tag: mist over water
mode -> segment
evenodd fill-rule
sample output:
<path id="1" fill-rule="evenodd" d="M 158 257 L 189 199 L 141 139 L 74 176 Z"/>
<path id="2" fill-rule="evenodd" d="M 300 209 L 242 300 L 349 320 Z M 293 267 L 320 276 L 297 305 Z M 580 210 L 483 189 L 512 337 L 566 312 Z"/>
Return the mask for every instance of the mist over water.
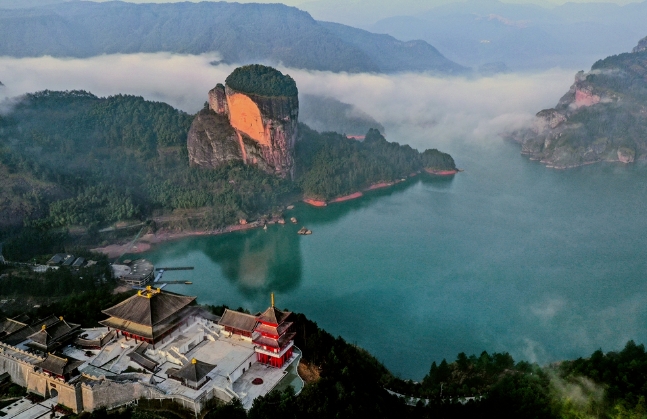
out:
<path id="1" fill-rule="evenodd" d="M 538 110 L 554 106 L 572 83 L 575 71 L 558 69 L 535 74 L 510 74 L 487 78 L 439 78 L 421 74 L 380 75 L 315 72 L 281 68 L 296 79 L 300 92 L 329 96 L 354 105 L 385 125 L 388 139 L 420 148 L 438 148 L 451 153 L 465 172 L 448 179 L 417 178 L 394 188 L 368 193 L 364 198 L 321 209 L 298 205 L 294 213 L 300 224 L 214 237 L 199 237 L 160 245 L 146 256 L 159 266 L 196 266 L 196 270 L 170 273 L 166 280 L 192 280 L 194 285 L 169 285 L 168 290 L 199 296 L 199 302 L 260 310 L 267 307 L 269 292 L 276 291 L 278 306 L 305 313 L 328 331 L 366 348 L 402 377 L 421 379 L 433 361 L 454 358 L 458 352 L 508 351 L 517 359 L 544 362 L 587 355 L 596 349 L 619 350 L 629 338 L 644 343 L 647 330 L 647 290 L 645 285 L 647 236 L 647 168 L 643 165 L 600 164 L 564 171 L 550 170 L 519 155 L 519 146 L 502 141 L 497 133 L 526 124 Z M 225 79 L 235 66 L 211 66 L 214 56 L 186 56 L 167 54 L 139 54 L 95 57 L 87 60 L 49 58 L 23 59 L 0 58 L 0 95 L 10 97 L 39 90 L 84 89 L 101 96 L 125 93 L 163 101 L 193 114 L 202 107 L 208 90 Z M 313 236 L 297 236 L 296 231 L 303 224 L 314 231 Z"/>

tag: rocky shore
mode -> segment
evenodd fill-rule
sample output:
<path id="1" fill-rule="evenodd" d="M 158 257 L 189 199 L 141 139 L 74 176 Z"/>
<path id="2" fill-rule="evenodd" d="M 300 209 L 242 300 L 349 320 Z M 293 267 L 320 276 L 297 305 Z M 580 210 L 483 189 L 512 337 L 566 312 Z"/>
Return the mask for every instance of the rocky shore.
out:
<path id="1" fill-rule="evenodd" d="M 511 133 L 505 136 L 521 144 L 521 154 L 540 162 L 549 168 L 566 169 L 601 162 L 617 162 L 625 164 L 647 160 L 647 109 L 644 92 L 647 87 L 647 42 L 644 38 L 632 52 L 608 57 L 595 63 L 588 73 L 581 71 L 576 74 L 574 82 L 567 93 L 561 98 L 555 107 L 538 112 L 531 126 Z"/>

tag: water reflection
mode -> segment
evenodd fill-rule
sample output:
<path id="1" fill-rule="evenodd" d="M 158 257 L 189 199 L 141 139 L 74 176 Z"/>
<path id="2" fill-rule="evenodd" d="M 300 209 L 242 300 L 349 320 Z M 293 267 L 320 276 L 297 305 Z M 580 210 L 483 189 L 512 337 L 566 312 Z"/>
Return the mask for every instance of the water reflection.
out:
<path id="1" fill-rule="evenodd" d="M 332 204 L 326 207 L 314 207 L 304 204 L 299 206 L 297 214 L 306 222 L 308 222 L 315 226 L 335 222 L 358 211 L 365 209 L 372 205 L 381 198 L 400 195 L 419 182 L 423 182 L 426 186 L 428 184 L 440 189 L 445 189 L 449 188 L 453 180 L 454 176 L 443 177 L 439 176 L 432 176 L 424 173 L 400 183 L 389 187 L 364 192 L 364 196 L 358 199 Z"/>
<path id="2" fill-rule="evenodd" d="M 242 293 L 249 297 L 254 297 L 261 294 L 266 296 L 270 291 L 283 292 L 289 291 L 299 286 L 302 278 L 302 268 L 301 255 L 299 243 L 300 237 L 296 232 L 296 228 L 291 225 L 280 226 L 280 225 L 270 227 L 267 231 L 258 229 L 239 234 L 232 234 L 218 240 L 205 241 L 203 251 L 212 261 L 220 265 L 224 276 L 230 281 L 236 284 Z"/>

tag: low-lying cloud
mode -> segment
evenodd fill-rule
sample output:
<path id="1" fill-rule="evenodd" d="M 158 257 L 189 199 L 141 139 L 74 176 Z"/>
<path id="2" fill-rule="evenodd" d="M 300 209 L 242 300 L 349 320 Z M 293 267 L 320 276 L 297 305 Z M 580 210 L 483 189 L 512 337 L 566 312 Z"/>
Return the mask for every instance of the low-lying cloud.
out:
<path id="1" fill-rule="evenodd" d="M 457 139 L 472 140 L 482 142 L 496 140 L 499 132 L 524 125 L 541 109 L 553 106 L 573 81 L 574 70 L 557 69 L 534 74 L 505 74 L 487 78 L 439 77 L 418 73 L 406 73 L 393 75 L 336 73 L 279 68 L 291 75 L 297 82 L 300 92 L 330 96 L 358 107 L 386 126 L 389 140 L 407 143 L 420 148 L 440 145 Z M 228 74 L 234 69 L 234 65 L 210 65 L 218 58 L 216 54 L 188 55 L 159 53 L 155 54 L 126 54 L 106 55 L 85 59 L 65 59 L 49 57 L 21 58 L 0 57 L 0 79 L 6 86 L 0 88 L 0 96 L 11 97 L 44 89 L 57 90 L 83 89 L 102 97 L 120 93 L 140 95 L 150 100 L 163 101 L 191 113 L 198 111 L 206 100 L 206 92 L 219 82 L 223 82 Z"/>

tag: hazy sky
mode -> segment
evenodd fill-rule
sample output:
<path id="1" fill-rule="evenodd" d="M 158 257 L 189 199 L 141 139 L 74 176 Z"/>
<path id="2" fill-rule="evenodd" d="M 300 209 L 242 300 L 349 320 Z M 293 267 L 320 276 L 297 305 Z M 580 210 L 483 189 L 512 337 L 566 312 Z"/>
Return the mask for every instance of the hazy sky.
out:
<path id="1" fill-rule="evenodd" d="M 608 3 L 625 4 L 643 1 L 641 0 L 550 0 L 501 0 L 505 3 L 528 3 L 544 5 L 556 5 L 563 4 L 567 2 L 586 3 Z M 285 0 L 281 1 L 273 0 L 237 0 L 237 2 L 244 3 L 281 3 L 289 5 L 297 6 L 309 3 L 336 3 L 336 0 Z M 433 7 L 437 5 L 449 3 L 457 3 L 464 2 L 464 0 L 401 0 L 399 4 L 426 5 L 429 7 Z M 347 3 L 372 3 L 376 5 L 388 4 L 392 4 L 392 0 L 346 0 Z M 171 3 L 178 2 L 178 0 L 131 0 L 128 2 L 139 3 Z M 204 1 L 206 0 L 187 0 L 195 2 Z M 97 1 L 111 1 L 109 0 L 94 0 Z M 221 0 L 212 0 L 216 2 Z"/>

